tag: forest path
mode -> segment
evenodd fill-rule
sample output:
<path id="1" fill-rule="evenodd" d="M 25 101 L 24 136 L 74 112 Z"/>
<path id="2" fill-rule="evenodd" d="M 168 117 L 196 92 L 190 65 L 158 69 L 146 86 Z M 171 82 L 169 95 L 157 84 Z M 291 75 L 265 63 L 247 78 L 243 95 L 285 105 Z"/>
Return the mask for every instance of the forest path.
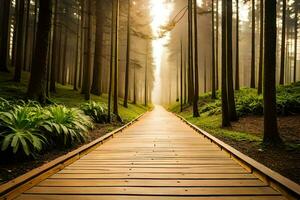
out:
<path id="1" fill-rule="evenodd" d="M 247 171 L 217 146 L 206 139 L 175 116 L 158 106 L 153 111 L 148 113 L 137 122 L 119 134 L 90 153 L 27 191 L 17 198 L 31 200 L 52 199 L 73 200 L 86 199 L 90 200 L 99 199 L 107 199 L 162 200 L 205 199 L 230 200 L 234 199 L 243 200 L 249 199 L 270 200 L 286 199 L 277 192 L 258 179 L 254 175 Z"/>

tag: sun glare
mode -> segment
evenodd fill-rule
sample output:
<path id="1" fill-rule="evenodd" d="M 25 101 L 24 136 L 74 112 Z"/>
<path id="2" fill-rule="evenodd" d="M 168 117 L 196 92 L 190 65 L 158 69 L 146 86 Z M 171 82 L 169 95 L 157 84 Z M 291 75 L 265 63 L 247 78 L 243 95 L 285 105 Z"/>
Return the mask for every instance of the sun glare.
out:
<path id="1" fill-rule="evenodd" d="M 172 10 L 173 10 L 173 0 L 150 0 L 150 6 L 152 21 L 151 26 L 152 30 L 152 34 L 156 37 L 159 37 L 162 30 L 161 29 L 162 26 L 168 24 Z M 163 38 L 156 39 L 152 41 L 153 54 L 154 64 L 156 68 L 155 71 L 155 79 L 153 93 L 153 99 L 152 99 L 154 103 L 159 103 L 160 101 L 161 87 L 160 75 L 161 69 L 161 65 L 162 57 L 166 51 L 167 50 L 163 47 L 169 42 L 170 38 L 170 36 L 168 32 Z"/>

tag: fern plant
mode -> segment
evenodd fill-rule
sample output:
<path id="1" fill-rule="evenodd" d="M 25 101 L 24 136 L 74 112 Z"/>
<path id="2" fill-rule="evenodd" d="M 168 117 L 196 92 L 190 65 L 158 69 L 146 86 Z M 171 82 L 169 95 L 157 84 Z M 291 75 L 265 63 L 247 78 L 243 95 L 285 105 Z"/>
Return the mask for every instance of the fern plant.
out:
<path id="1" fill-rule="evenodd" d="M 40 107 L 28 107 L 16 106 L 13 110 L 6 112 L 0 112 L 0 125 L 1 129 L 0 136 L 1 150 L 5 151 L 11 148 L 14 154 L 21 153 L 22 151 L 28 156 L 32 155 L 33 156 L 38 152 L 42 150 L 47 141 L 43 135 L 39 133 L 39 127 L 44 119 L 45 117 Z"/>
<path id="2" fill-rule="evenodd" d="M 55 106 L 48 107 L 46 112 L 47 118 L 41 126 L 41 128 L 45 130 L 48 134 L 51 140 L 57 145 L 64 146 L 62 147 L 69 146 L 86 141 L 88 129 L 93 127 L 93 125 L 90 118 L 84 114 L 81 110 L 73 108 L 68 108 L 64 106 L 59 105 Z"/>
<path id="3" fill-rule="evenodd" d="M 99 123 L 106 123 L 107 121 L 107 110 L 106 106 L 104 106 L 100 104 L 93 101 L 91 101 L 91 102 L 83 104 L 81 107 L 81 108 L 84 112 L 84 113 L 92 118 L 94 122 Z"/>

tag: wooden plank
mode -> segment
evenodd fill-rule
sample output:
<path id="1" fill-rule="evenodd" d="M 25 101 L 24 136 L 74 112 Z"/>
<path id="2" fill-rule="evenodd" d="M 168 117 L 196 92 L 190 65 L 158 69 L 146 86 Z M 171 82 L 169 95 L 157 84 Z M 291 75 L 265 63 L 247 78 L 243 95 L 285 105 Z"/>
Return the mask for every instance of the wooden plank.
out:
<path id="1" fill-rule="evenodd" d="M 61 179 L 67 179 L 65 178 L 76 179 L 80 178 L 83 179 L 97 179 L 101 178 L 106 179 L 104 178 L 112 179 L 110 178 L 122 179 L 126 179 L 130 178 L 137 179 L 257 179 L 256 177 L 251 174 L 244 173 L 242 174 L 202 174 L 196 173 L 192 174 L 174 173 L 151 173 L 153 174 L 147 173 L 115 173 L 93 174 L 67 174 L 57 173 L 50 177 L 50 178 Z"/>
<path id="2" fill-rule="evenodd" d="M 218 187 L 222 186 L 223 187 L 227 186 L 228 187 L 249 186 L 247 187 L 254 186 L 268 186 L 258 179 L 250 180 L 178 180 L 148 180 L 146 181 L 142 179 L 121 179 L 117 180 L 113 179 L 107 179 L 105 180 L 101 179 L 93 180 L 71 179 L 63 179 L 59 181 L 56 179 L 47 179 L 39 184 L 38 186 L 51 187 L 61 187 L 65 186 L 70 187 L 80 187 L 78 186 L 87 187 L 97 186 L 114 187 L 172 187 L 211 187 L 213 186 Z"/>
<path id="3" fill-rule="evenodd" d="M 39 187 L 37 186 L 25 192 L 25 194 L 74 194 L 97 195 L 115 195 L 119 194 L 126 195 L 159 195 L 163 196 L 168 195 L 184 196 L 205 195 L 233 195 L 231 196 L 240 195 L 279 195 L 279 193 L 269 187 L 177 187 L 140 187 Z"/>
<path id="4" fill-rule="evenodd" d="M 285 200 L 287 199 L 281 196 L 246 196 L 204 196 L 206 197 L 200 196 L 195 197 L 191 196 L 190 197 L 170 196 L 140 196 L 134 195 L 136 196 L 124 195 L 61 195 L 63 196 L 57 195 L 32 195 L 24 194 L 20 196 L 17 200 L 83 200 L 81 199 L 88 200 L 97 200 L 101 199 L 110 200 L 142 200 L 140 199 L 147 200 Z"/>

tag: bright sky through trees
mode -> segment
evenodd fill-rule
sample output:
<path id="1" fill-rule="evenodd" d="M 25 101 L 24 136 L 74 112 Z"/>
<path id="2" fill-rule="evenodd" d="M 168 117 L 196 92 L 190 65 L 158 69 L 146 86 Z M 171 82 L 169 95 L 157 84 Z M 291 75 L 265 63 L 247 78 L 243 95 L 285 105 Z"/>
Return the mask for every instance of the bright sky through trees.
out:
<path id="1" fill-rule="evenodd" d="M 172 13 L 173 9 L 173 0 L 150 0 L 150 13 L 152 18 L 151 29 L 152 27 L 152 32 L 154 36 L 159 36 L 159 34 L 161 30 L 161 26 L 165 25 L 169 22 L 171 13 Z M 153 93 L 152 93 L 154 103 L 158 103 L 160 101 L 161 87 L 160 80 L 160 76 L 162 57 L 166 52 L 166 48 L 163 47 L 168 43 L 168 42 L 170 38 L 170 33 L 167 33 L 165 37 L 155 40 L 152 41 L 153 53 L 154 64 L 156 68 L 155 71 L 155 79 Z"/>

